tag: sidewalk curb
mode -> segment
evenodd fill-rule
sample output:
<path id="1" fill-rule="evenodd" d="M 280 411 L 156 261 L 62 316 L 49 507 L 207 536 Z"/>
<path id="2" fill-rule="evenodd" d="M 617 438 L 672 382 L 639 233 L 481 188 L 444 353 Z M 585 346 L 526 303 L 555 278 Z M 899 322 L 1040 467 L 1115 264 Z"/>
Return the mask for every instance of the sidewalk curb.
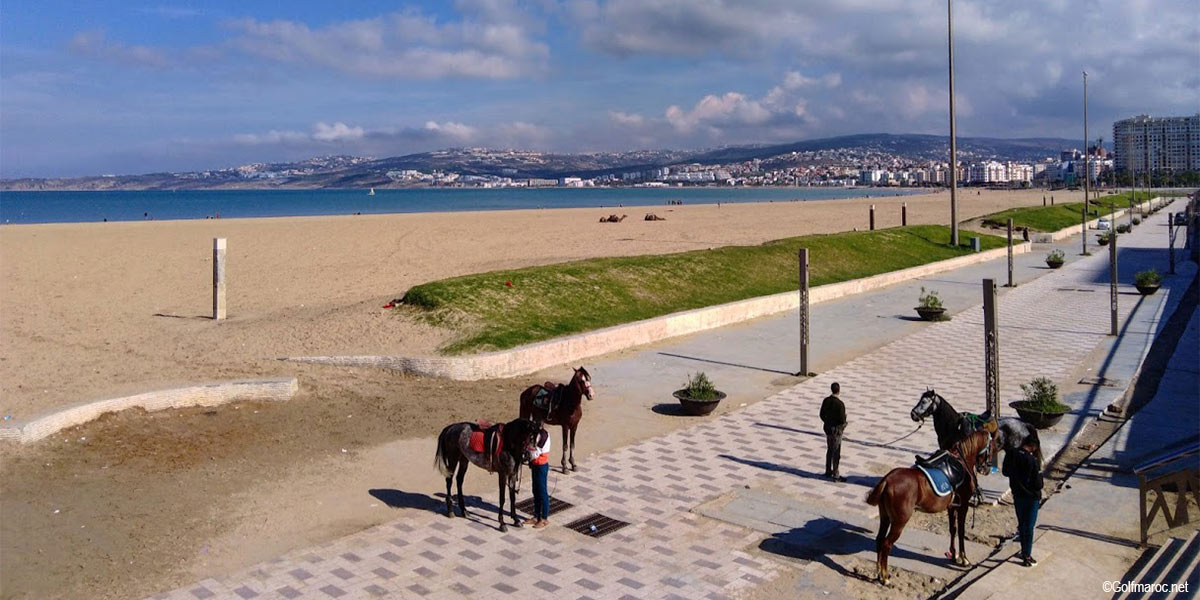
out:
<path id="1" fill-rule="evenodd" d="M 250 400 L 283 401 L 291 399 L 299 389 L 297 378 L 279 378 L 275 379 L 243 380 L 202 384 L 179 388 L 160 390 L 128 396 L 90 402 L 38 417 L 24 425 L 0 427 L 0 442 L 13 442 L 28 444 L 52 435 L 64 429 L 94 420 L 103 414 L 138 407 L 152 411 L 193 406 L 215 406 L 232 402 Z"/>
<path id="2" fill-rule="evenodd" d="M 681 312 L 536 343 L 507 350 L 462 357 L 333 356 L 285 357 L 278 360 L 325 365 L 382 368 L 423 376 L 468 381 L 526 375 L 553 366 L 575 362 L 675 337 L 691 334 L 797 309 L 800 303 L 797 290 L 709 307 Z M 810 288 L 810 303 L 814 304 L 877 289 L 927 276 L 1005 257 L 1008 247 L 995 249 L 868 277 Z M 1028 253 L 1032 248 L 1028 241 L 1013 244 L 1013 255 Z"/>

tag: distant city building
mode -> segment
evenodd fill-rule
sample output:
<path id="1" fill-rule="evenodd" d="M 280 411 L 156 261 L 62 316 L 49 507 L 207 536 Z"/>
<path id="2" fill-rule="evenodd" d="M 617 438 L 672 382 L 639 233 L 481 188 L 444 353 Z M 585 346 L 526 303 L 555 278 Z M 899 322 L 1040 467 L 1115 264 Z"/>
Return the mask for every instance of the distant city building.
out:
<path id="1" fill-rule="evenodd" d="M 1160 171 L 1200 171 L 1200 113 L 1194 116 L 1184 117 L 1164 117 L 1156 118 L 1144 115 L 1118 121 L 1113 126 L 1114 167 L 1118 171 L 1140 173 Z"/>

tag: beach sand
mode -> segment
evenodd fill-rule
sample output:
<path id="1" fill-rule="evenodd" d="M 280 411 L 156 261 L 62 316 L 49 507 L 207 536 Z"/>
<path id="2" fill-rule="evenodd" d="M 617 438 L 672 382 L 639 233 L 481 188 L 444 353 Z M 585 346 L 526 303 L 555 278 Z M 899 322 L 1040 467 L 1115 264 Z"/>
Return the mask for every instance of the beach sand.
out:
<path id="1" fill-rule="evenodd" d="M 949 193 L 943 193 L 830 201 L 449 213 L 4 226 L 0 231 L 0 412 L 19 422 L 81 402 L 198 382 L 297 373 L 295 365 L 274 360 L 286 356 L 354 354 L 383 355 L 429 355 L 450 335 L 381 307 L 414 284 L 456 275 L 601 256 L 655 254 L 760 242 L 798 235 L 868 228 L 868 205 L 876 205 L 877 228 L 900 225 L 900 203 L 907 202 L 910 224 L 949 222 Z M 960 220 L 1018 205 L 1041 204 L 1043 191 L 1002 192 L 963 190 L 959 197 Z M 212 321 L 212 240 L 215 236 L 228 238 L 228 320 Z M 630 215 L 622 223 L 599 223 L 599 218 L 613 213 Z M 666 217 L 666 221 L 644 222 L 647 211 Z"/>
<path id="2" fill-rule="evenodd" d="M 908 202 L 911 223 L 948 222 L 948 193 L 917 197 L 815 202 L 338 217 L 0 227 L 0 340 L 0 406 L 20 418 L 70 404 L 190 382 L 267 375 L 296 376 L 302 385 L 294 400 L 146 413 L 136 410 L 109 415 L 28 446 L 0 445 L 0 579 L 4 598 L 121 598 L 145 596 L 394 520 L 412 511 L 440 510 L 443 482 L 430 465 L 435 433 L 447 423 L 480 418 L 511 419 L 520 390 L 535 381 L 562 379 L 571 373 L 563 366 L 522 378 L 473 382 L 435 380 L 382 371 L 280 362 L 274 357 L 301 354 L 431 353 L 446 336 L 380 307 L 415 283 L 453 275 L 595 256 L 671 252 L 867 227 L 867 205 L 875 203 L 880 228 L 899 224 L 899 203 Z M 597 401 L 588 403 L 576 453 L 583 471 L 593 467 L 593 455 L 694 423 L 652 410 L 661 399 L 650 393 L 624 398 L 597 380 Z M 211 237 L 229 239 L 229 321 L 211 321 Z M 961 218 L 1041 201 L 1041 193 L 966 192 L 960 197 Z M 494 500 L 494 480 L 473 470 L 465 483 L 476 518 L 489 523 L 494 516 L 478 506 Z M 796 378 L 780 377 L 745 404 L 796 384 Z M 620 224 L 597 223 L 613 211 L 631 216 Z M 646 211 L 668 218 L 645 223 Z M 717 414 L 740 408 L 728 401 Z"/>

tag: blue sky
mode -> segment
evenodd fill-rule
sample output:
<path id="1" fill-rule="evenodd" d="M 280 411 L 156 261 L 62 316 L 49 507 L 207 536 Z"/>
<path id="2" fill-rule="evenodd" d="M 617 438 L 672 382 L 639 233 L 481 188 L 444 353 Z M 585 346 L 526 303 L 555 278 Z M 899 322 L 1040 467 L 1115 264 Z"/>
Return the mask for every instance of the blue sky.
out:
<path id="1" fill-rule="evenodd" d="M 331 154 L 389 156 L 453 146 L 492 146 L 575 152 L 782 142 L 854 133 L 947 133 L 946 3 L 922 0 L 464 0 L 441 2 L 72 2 L 7 0 L 0 14 L 0 177 L 53 176 L 205 169 Z M 1191 0 L 1011 0 L 1004 2 L 955 0 L 956 96 L 960 136 L 1082 138 L 1082 70 L 1088 70 L 1090 133 L 1110 138 L 1112 121 L 1137 114 L 1180 115 L 1200 112 L 1200 14 Z"/>

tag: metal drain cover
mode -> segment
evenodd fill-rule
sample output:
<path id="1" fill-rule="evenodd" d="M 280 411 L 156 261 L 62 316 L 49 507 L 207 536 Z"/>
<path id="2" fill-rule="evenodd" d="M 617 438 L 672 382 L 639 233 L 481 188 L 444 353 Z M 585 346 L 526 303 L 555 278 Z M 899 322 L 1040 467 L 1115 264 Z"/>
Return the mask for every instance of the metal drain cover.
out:
<path id="1" fill-rule="evenodd" d="M 1056 288 L 1056 291 L 1075 292 L 1087 292 L 1089 293 L 1097 291 L 1095 289 L 1073 288 L 1065 287 L 1063 288 Z"/>
<path id="2" fill-rule="evenodd" d="M 1122 379 L 1111 379 L 1103 377 L 1090 377 L 1079 380 L 1079 383 L 1086 385 L 1096 385 L 1104 387 L 1122 388 L 1126 386 L 1128 382 Z"/>
<path id="3" fill-rule="evenodd" d="M 599 538 L 616 531 L 630 524 L 630 523 L 613 519 L 599 513 L 595 513 L 567 524 L 566 528 L 594 538 Z"/>
<path id="4" fill-rule="evenodd" d="M 548 515 L 552 515 L 556 513 L 573 507 L 574 505 L 554 497 L 550 497 L 550 502 L 548 510 Z M 534 498 L 530 498 L 516 503 L 516 509 L 523 513 L 533 515 Z"/>

